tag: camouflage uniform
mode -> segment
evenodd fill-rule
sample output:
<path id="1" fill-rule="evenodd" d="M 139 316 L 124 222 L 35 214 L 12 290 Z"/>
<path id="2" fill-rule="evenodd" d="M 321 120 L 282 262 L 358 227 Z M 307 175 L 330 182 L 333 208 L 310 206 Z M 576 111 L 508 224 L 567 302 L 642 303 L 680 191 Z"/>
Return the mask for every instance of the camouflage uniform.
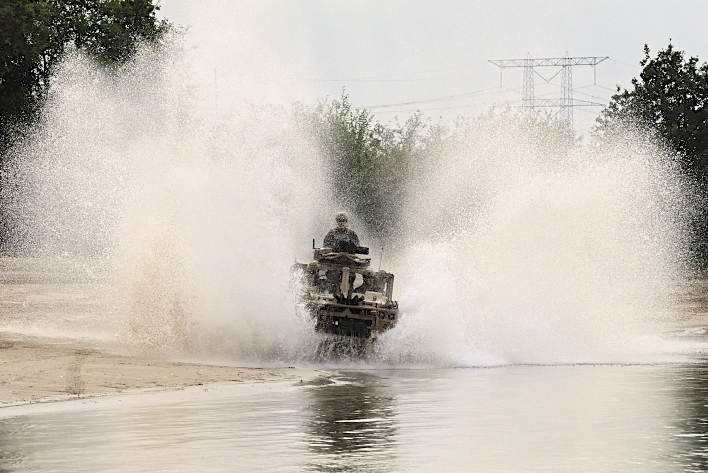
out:
<path id="1" fill-rule="evenodd" d="M 338 245 L 343 244 L 343 246 L 352 246 L 359 247 L 359 239 L 357 235 L 354 231 L 347 228 L 334 228 L 328 232 L 324 239 L 323 247 L 336 249 Z"/>

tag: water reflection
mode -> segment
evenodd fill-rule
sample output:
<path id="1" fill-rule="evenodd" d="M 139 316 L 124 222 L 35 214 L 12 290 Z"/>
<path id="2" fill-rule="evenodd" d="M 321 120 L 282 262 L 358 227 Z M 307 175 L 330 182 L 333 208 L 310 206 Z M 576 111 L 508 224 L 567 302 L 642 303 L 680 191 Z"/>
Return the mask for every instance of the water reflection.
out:
<path id="1" fill-rule="evenodd" d="M 199 436 L 202 423 L 197 406 L 185 404 L 157 408 L 153 407 L 121 408 L 53 413 L 45 416 L 32 416 L 4 419 L 0 420 L 0 472 L 41 472 L 146 471 L 178 465 L 182 467 L 195 459 L 190 439 Z M 131 466 L 125 465 L 127 459 Z"/>
<path id="2" fill-rule="evenodd" d="M 708 365 L 686 365 L 514 367 L 470 370 L 375 371 L 346 373 L 330 385 L 306 386 L 283 383 L 233 386 L 176 393 L 126 397 L 103 404 L 94 400 L 74 404 L 56 404 L 57 409 L 13 417 L 0 408 L 0 472 L 206 472 L 259 471 L 296 472 L 456 472 L 477 471 L 506 473 L 520 471 L 571 473 L 582 471 L 661 473 L 708 471 Z"/>
<path id="3" fill-rule="evenodd" d="M 13 471 L 23 463 L 23 443 L 21 439 L 26 438 L 29 426 L 23 423 L 18 423 L 11 420 L 1 419 L 0 422 L 0 473 L 8 473 Z"/>
<path id="4" fill-rule="evenodd" d="M 386 386 L 384 378 L 364 373 L 356 373 L 355 375 L 339 378 L 335 384 L 313 388 L 307 394 L 305 411 L 311 413 L 306 425 L 309 434 L 307 442 L 313 457 L 309 465 L 310 471 L 327 472 L 359 471 L 376 472 L 392 471 L 393 455 L 396 437 L 396 421 L 395 398 Z"/>
<path id="5" fill-rule="evenodd" d="M 708 472 L 708 377 L 706 373 L 708 369 L 707 365 L 696 365 L 680 369 L 673 377 L 671 385 L 675 387 L 674 397 L 676 401 L 677 410 L 681 414 L 674 417 L 671 427 L 674 445 L 673 452 L 669 461 L 687 472 Z"/>

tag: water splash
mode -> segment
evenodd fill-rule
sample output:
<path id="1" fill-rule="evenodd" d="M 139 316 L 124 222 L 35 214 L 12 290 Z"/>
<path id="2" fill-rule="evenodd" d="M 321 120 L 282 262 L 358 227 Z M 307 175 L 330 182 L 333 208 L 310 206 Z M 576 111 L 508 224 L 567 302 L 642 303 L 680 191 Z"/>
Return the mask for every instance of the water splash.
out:
<path id="1" fill-rule="evenodd" d="M 41 123 L 14 152 L 4 175 L 12 177 L 12 187 L 3 186 L 3 207 L 10 213 L 16 253 L 89 257 L 92 274 L 102 274 L 115 290 L 105 309 L 122 320 L 117 338 L 144 349 L 256 360 L 309 360 L 318 342 L 308 318 L 296 312 L 289 288 L 289 266 L 296 255 L 305 260 L 310 237 L 324 234 L 337 204 L 327 189 L 329 172 L 314 143 L 283 109 L 234 100 L 227 110 L 214 106 L 213 93 L 179 51 L 144 49 L 129 65 L 108 75 L 81 55 L 69 56 L 58 73 Z M 672 282 L 683 265 L 691 191 L 672 156 L 631 129 L 604 147 L 573 146 L 512 118 L 487 118 L 476 121 L 445 149 L 419 164 L 404 209 L 407 236 L 385 260 L 393 262 L 403 317 L 398 327 L 383 337 L 375 362 L 390 365 L 474 366 L 503 363 L 555 363 L 620 361 L 639 353 L 630 349 L 639 334 L 651 333 L 650 319 L 666 307 Z"/>
<path id="2" fill-rule="evenodd" d="M 16 149 L 8 166 L 13 177 L 13 190 L 3 198 L 12 204 L 15 253 L 89 257 L 113 285 L 115 297 L 107 304 L 125 319 L 119 338 L 143 348 L 165 350 L 221 351 L 237 357 L 286 358 L 296 352 L 310 323 L 296 316 L 289 294 L 289 265 L 307 249 L 310 236 L 319 234 L 331 211 L 326 186 L 327 171 L 312 142 L 284 109 L 245 103 L 227 112 L 218 112 L 206 98 L 212 91 L 195 80 L 185 59 L 178 51 L 144 49 L 132 63 L 109 75 L 79 53 L 68 58 L 58 72 L 41 123 L 26 142 Z"/>
<path id="3" fill-rule="evenodd" d="M 425 179 L 412 187 L 408 205 L 413 244 L 400 253 L 398 273 L 407 278 L 399 292 L 404 316 L 398 329 L 387 337 L 383 358 L 396 362 L 461 365 L 643 361 L 649 352 L 642 338 L 653 333 L 652 320 L 667 315 L 672 302 L 671 290 L 685 263 L 688 222 L 691 217 L 691 187 L 673 156 L 638 131 L 628 130 L 611 143 L 596 147 L 552 144 L 542 130 L 502 115 L 481 120 L 427 166 Z"/>

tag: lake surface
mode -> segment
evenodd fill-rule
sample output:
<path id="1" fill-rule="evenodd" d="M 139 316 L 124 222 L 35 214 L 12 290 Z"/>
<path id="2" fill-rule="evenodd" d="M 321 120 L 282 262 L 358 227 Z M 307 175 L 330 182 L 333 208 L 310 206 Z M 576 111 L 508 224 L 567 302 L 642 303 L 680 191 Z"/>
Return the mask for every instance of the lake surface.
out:
<path id="1" fill-rule="evenodd" d="M 207 387 L 172 393 L 154 393 L 0 410 L 0 472 L 123 472 L 194 471 L 427 472 L 691 472 L 708 471 L 708 362 L 650 365 L 573 365 L 424 370 L 368 370 L 335 373 L 330 384 L 271 383 Z"/>

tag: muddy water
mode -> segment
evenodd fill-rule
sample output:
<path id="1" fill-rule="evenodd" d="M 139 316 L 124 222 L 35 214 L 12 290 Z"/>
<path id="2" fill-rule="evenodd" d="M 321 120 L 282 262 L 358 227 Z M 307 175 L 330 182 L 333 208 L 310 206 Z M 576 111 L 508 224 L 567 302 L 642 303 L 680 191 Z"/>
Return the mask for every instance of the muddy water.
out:
<path id="1" fill-rule="evenodd" d="M 185 471 L 315 471 L 428 472 L 469 471 L 502 472 L 656 472 L 704 471 L 708 470 L 708 363 L 656 365 L 526 366 L 478 369 L 369 371 L 337 373 L 330 384 L 312 385 L 277 383 L 203 388 L 168 394 L 146 394 L 94 401 L 84 400 L 37 408 L 9 408 L 0 411 L 0 472 Z"/>
<path id="2" fill-rule="evenodd" d="M 695 354 L 705 352 L 705 303 L 688 294 L 673 332 L 677 337 L 675 363 L 657 363 L 537 366 L 527 365 L 486 368 L 333 371 L 330 383 L 308 385 L 290 382 L 201 387 L 173 393 L 155 393 L 0 409 L 0 472 L 310 471 L 315 472 L 363 471 L 376 472 L 679 472 L 708 471 L 708 363 Z M 106 288 L 100 283 L 75 284 L 74 278 L 43 280 L 44 266 L 28 276 L 26 262 L 14 268 L 9 260 L 0 260 L 3 276 L 0 286 L 0 323 L 4 330 L 25 334 L 111 341 L 120 328 L 102 302 Z"/>

